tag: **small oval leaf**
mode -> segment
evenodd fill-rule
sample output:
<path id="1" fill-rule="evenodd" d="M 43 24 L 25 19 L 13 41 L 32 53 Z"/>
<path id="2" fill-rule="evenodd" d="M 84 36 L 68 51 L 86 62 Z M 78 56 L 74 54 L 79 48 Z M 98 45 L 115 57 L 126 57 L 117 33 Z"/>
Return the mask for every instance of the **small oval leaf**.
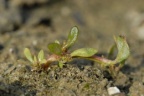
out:
<path id="1" fill-rule="evenodd" d="M 62 53 L 61 49 L 61 45 L 57 43 L 52 43 L 48 44 L 48 47 L 49 51 L 55 54 L 60 55 Z"/>
<path id="2" fill-rule="evenodd" d="M 44 58 L 44 52 L 45 51 L 41 50 L 40 51 L 38 54 L 38 61 L 41 62 Z"/>
<path id="3" fill-rule="evenodd" d="M 24 54 L 28 60 L 32 63 L 34 62 L 30 51 L 28 48 L 25 48 L 24 50 Z"/>
<path id="4" fill-rule="evenodd" d="M 97 53 L 97 50 L 96 50 L 92 48 L 82 48 L 77 50 L 76 50 L 70 54 L 72 57 L 78 56 L 81 57 L 90 57 Z"/>
<path id="5" fill-rule="evenodd" d="M 34 59 L 33 64 L 37 64 L 38 60 L 37 62 L 37 58 L 34 54 L 34 58 L 33 61 Z"/>
<path id="6" fill-rule="evenodd" d="M 67 49 L 73 45 L 77 39 L 78 35 L 78 28 L 77 27 L 73 27 L 69 33 L 68 38 L 66 42 L 63 47 L 63 49 Z"/>
<path id="7" fill-rule="evenodd" d="M 114 37 L 118 50 L 118 54 L 115 60 L 115 62 L 118 62 L 116 63 L 121 62 L 127 59 L 130 54 L 129 46 L 128 45 L 125 38 L 121 36 L 117 37 Z"/>

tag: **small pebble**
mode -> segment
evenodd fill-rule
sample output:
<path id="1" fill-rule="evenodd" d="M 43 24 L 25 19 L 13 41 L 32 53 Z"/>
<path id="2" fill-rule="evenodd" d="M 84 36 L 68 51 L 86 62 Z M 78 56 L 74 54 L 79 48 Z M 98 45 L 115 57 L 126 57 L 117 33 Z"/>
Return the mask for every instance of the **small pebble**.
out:
<path id="1" fill-rule="evenodd" d="M 106 90 L 108 90 L 108 93 L 110 96 L 116 94 L 120 93 L 120 90 L 116 87 L 110 87 Z"/>

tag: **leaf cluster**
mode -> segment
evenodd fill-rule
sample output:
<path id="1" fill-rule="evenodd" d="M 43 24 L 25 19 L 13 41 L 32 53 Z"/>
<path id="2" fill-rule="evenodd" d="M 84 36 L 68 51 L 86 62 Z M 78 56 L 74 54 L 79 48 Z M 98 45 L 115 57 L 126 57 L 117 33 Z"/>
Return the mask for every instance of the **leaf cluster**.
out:
<path id="1" fill-rule="evenodd" d="M 45 58 L 44 57 L 44 52 L 45 51 L 41 50 L 40 51 L 38 54 L 38 56 L 34 55 L 33 56 L 28 48 L 25 48 L 24 50 L 24 54 L 29 61 L 34 65 L 32 66 L 39 67 L 42 65 L 40 64 L 45 64 L 47 62 Z"/>

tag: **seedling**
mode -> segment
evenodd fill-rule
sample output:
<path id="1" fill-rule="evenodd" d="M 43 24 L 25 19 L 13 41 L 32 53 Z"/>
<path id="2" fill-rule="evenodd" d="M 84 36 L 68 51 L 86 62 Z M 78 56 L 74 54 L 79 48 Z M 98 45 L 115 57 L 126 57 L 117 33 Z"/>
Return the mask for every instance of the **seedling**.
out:
<path id="1" fill-rule="evenodd" d="M 118 53 L 116 57 L 116 59 L 112 60 L 108 59 L 104 57 L 97 56 L 96 52 L 97 53 L 98 52 L 96 49 L 92 48 L 84 48 L 78 49 L 72 52 L 69 52 L 70 47 L 74 44 L 77 39 L 78 35 L 78 29 L 77 27 L 73 27 L 69 33 L 67 40 L 62 43 L 56 40 L 55 42 L 48 44 L 48 48 L 52 55 L 48 55 L 50 56 L 45 60 L 44 58 L 44 54 L 43 51 L 40 51 L 37 58 L 35 55 L 32 59 L 32 56 L 28 48 L 25 49 L 24 52 L 25 55 L 28 60 L 34 65 L 39 68 L 46 69 L 52 64 L 52 62 L 58 61 L 58 64 L 60 68 L 63 68 L 63 65 L 68 62 L 74 59 L 75 58 L 82 58 L 94 61 L 98 63 L 104 68 L 105 68 L 109 67 L 108 71 L 112 74 L 115 75 L 115 72 L 113 71 L 118 71 L 124 64 L 125 61 L 128 57 L 130 53 L 128 44 L 127 43 L 125 37 L 120 36 L 118 37 L 114 37 L 115 42 L 116 42 L 115 46 L 112 47 L 110 51 L 109 56 L 113 53 L 115 47 L 117 47 L 118 51 Z"/>
<path id="2" fill-rule="evenodd" d="M 44 54 L 43 50 L 39 50 L 41 51 L 39 52 L 37 58 L 36 55 L 33 55 L 33 57 L 29 49 L 27 48 L 25 48 L 24 53 L 26 57 L 33 65 L 33 66 L 37 67 L 41 67 L 41 64 L 45 64 L 47 62 L 45 58 L 44 60 Z"/>

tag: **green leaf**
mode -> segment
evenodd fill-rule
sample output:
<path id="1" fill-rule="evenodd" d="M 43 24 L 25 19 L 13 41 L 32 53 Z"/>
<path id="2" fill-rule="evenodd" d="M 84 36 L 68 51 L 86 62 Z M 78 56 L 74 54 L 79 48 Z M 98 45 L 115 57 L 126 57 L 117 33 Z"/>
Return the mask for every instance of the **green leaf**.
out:
<path id="1" fill-rule="evenodd" d="M 44 52 L 45 51 L 41 50 L 40 51 L 38 54 L 38 61 L 41 62 L 44 58 Z"/>
<path id="2" fill-rule="evenodd" d="M 36 64 L 38 62 L 36 56 L 34 54 L 34 58 L 33 61 L 34 59 L 33 63 Z"/>
<path id="3" fill-rule="evenodd" d="M 130 54 L 129 46 L 128 45 L 125 38 L 121 36 L 117 37 L 114 37 L 118 50 L 118 54 L 115 60 L 116 63 L 122 62 L 126 60 Z"/>
<path id="4" fill-rule="evenodd" d="M 111 45 L 110 51 L 109 49 L 108 56 L 106 57 L 110 58 L 113 58 L 114 56 L 114 54 L 117 49 L 117 47 L 115 43 L 112 47 Z"/>
<path id="5" fill-rule="evenodd" d="M 25 48 L 24 50 L 24 54 L 28 60 L 32 63 L 34 62 L 30 51 L 28 48 Z"/>
<path id="6" fill-rule="evenodd" d="M 40 63 L 42 64 L 47 62 L 46 59 L 43 59 Z"/>
<path id="7" fill-rule="evenodd" d="M 81 57 L 90 57 L 97 53 L 97 50 L 96 50 L 92 48 L 82 48 L 77 50 L 76 50 L 70 54 L 72 57 L 78 56 Z"/>
<path id="8" fill-rule="evenodd" d="M 77 27 L 73 27 L 70 32 L 68 36 L 68 38 L 66 42 L 63 47 L 64 50 L 67 49 L 73 45 L 77 39 L 78 35 L 78 28 Z"/>
<path id="9" fill-rule="evenodd" d="M 60 44 L 56 43 L 50 43 L 48 46 L 49 51 L 55 54 L 60 55 L 62 53 L 61 46 Z"/>
<path id="10" fill-rule="evenodd" d="M 64 64 L 61 62 L 59 62 L 58 66 L 61 68 L 63 68 Z"/>

